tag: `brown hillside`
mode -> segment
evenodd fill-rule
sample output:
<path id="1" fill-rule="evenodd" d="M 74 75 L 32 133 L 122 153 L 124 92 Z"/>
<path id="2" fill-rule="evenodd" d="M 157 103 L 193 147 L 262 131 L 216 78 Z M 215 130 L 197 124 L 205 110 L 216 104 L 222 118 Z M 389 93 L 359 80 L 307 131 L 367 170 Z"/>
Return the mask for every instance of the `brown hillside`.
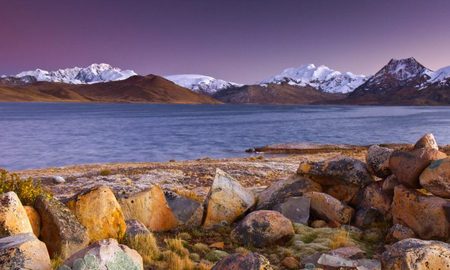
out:
<path id="1" fill-rule="evenodd" d="M 210 97 L 195 93 L 185 88 L 179 86 L 161 77 L 154 75 L 146 76 L 134 76 L 122 81 L 118 81 L 102 83 L 77 85 L 60 83 L 39 82 L 23 85 L 0 85 L 0 101 L 33 102 L 113 102 L 136 103 L 163 103 L 186 104 L 216 104 L 220 102 Z"/>

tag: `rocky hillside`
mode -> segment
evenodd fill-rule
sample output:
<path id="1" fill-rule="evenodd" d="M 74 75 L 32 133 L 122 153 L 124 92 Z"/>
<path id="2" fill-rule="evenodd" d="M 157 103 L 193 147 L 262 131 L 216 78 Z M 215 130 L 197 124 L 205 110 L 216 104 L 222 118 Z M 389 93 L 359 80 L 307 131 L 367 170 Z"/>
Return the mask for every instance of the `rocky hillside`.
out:
<path id="1" fill-rule="evenodd" d="M 447 269 L 450 262 L 450 221 L 448 215 L 450 204 L 450 158 L 441 150 L 432 134 L 426 134 L 412 146 L 394 149 L 373 145 L 366 151 L 357 151 L 348 156 L 331 154 L 309 155 L 267 159 L 260 157 L 224 161 L 204 160 L 155 164 L 136 164 L 126 167 L 115 165 L 107 166 L 95 173 L 86 166 L 79 167 L 76 173 L 68 168 L 22 172 L 42 180 L 43 186 L 32 180 L 21 179 L 18 175 L 1 172 L 0 193 L 0 265 L 5 269 L 111 269 L 190 269 L 237 270 L 260 269 L 270 270 L 281 269 L 394 269 Z M 62 176 L 54 173 L 70 173 Z M 224 168 L 228 173 L 216 167 Z"/>
<path id="2" fill-rule="evenodd" d="M 0 81 L 0 101 L 17 102 L 33 101 L 34 102 L 111 102 L 144 103 L 166 103 L 189 104 L 214 104 L 221 103 L 210 97 L 195 93 L 185 88 L 179 86 L 159 76 L 153 75 L 146 76 L 133 76 L 124 80 L 106 82 L 91 84 L 73 84 L 52 82 L 38 81 L 34 80 L 33 77 L 27 77 L 28 83 L 20 79 L 4 78 Z"/>
<path id="3" fill-rule="evenodd" d="M 305 86 L 303 87 L 291 85 L 286 83 L 280 84 L 254 85 L 248 85 L 240 87 L 232 88 L 217 92 L 213 97 L 225 103 L 244 104 L 316 104 L 328 102 L 332 103 L 335 101 L 345 98 L 345 95 L 341 94 L 335 94 L 323 92 L 309 86 Z"/>

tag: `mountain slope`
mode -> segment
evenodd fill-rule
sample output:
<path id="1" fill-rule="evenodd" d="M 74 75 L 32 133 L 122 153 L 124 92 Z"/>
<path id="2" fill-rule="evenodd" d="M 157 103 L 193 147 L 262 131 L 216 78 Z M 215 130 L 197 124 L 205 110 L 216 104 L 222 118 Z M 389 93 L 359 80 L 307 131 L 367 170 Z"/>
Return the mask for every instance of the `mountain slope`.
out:
<path id="1" fill-rule="evenodd" d="M 295 86 L 284 83 L 282 84 L 269 84 L 265 86 L 259 85 L 247 85 L 240 87 L 232 88 L 217 92 L 213 97 L 225 103 L 244 104 L 313 104 L 326 102 L 330 102 L 344 98 L 346 96 L 342 94 L 332 94 L 323 92 L 309 86 L 303 87 Z"/>
<path id="2" fill-rule="evenodd" d="M 181 74 L 179 75 L 175 75 L 165 76 L 165 78 L 173 82 L 178 85 L 189 89 L 196 92 L 208 95 L 212 95 L 217 92 L 225 89 L 242 86 L 242 85 L 235 83 L 222 80 L 214 78 L 209 76 L 193 74 Z"/>
<path id="3" fill-rule="evenodd" d="M 366 76 L 362 75 L 355 75 L 350 72 L 343 73 L 331 69 L 323 65 L 316 67 L 313 63 L 296 68 L 290 68 L 286 69 L 279 74 L 265 80 L 260 83 L 263 84 L 281 84 L 285 83 L 290 85 L 303 87 L 310 86 L 320 91 L 331 93 L 347 93 L 352 91 L 366 81 Z"/>
<path id="4" fill-rule="evenodd" d="M 72 84 L 48 82 L 36 82 L 31 84 L 19 85 L 10 85 L 0 84 L 0 101 L 5 101 L 66 102 L 115 102 L 138 103 L 164 103 L 187 104 L 216 104 L 220 102 L 210 97 L 195 93 L 185 88 L 179 86 L 161 77 L 154 75 L 146 76 L 134 76 L 125 80 L 92 84 Z"/>

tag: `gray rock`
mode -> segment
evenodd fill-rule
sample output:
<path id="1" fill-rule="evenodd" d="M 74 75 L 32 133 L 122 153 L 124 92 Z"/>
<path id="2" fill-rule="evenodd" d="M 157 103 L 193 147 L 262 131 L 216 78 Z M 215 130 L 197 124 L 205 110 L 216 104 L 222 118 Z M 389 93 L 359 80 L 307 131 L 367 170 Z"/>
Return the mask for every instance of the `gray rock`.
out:
<path id="1" fill-rule="evenodd" d="M 291 176 L 291 177 L 284 179 L 278 181 L 269 186 L 269 187 L 259 194 L 258 198 L 257 209 L 260 210 L 272 210 L 274 206 L 283 202 L 290 197 L 301 196 L 306 192 L 315 191 L 322 192 L 322 187 L 318 184 L 309 179 L 295 175 Z"/>
<path id="2" fill-rule="evenodd" d="M 434 136 L 432 133 L 428 133 L 426 134 L 418 140 L 414 146 L 414 149 L 427 148 L 438 150 L 439 150 L 439 148 Z"/>
<path id="3" fill-rule="evenodd" d="M 126 220 L 126 226 L 127 228 L 125 234 L 127 238 L 129 237 L 133 237 L 138 235 L 142 235 L 149 234 L 151 233 L 143 223 L 137 220 L 133 219 L 129 220 Z"/>
<path id="4" fill-rule="evenodd" d="M 200 226 L 202 221 L 203 213 L 203 205 L 200 203 L 170 191 L 165 191 L 164 193 L 168 204 L 178 221 L 178 224 L 182 226 L 187 226 L 191 227 Z"/>
<path id="5" fill-rule="evenodd" d="M 51 269 L 51 265 L 50 258 L 44 243 L 38 240 L 33 233 L 25 233 L 23 234 L 18 234 L 11 236 L 0 238 L 0 269 L 4 270 L 11 269 L 22 269 L 45 270 Z"/>
<path id="6" fill-rule="evenodd" d="M 348 184 L 356 185 L 362 187 L 373 182 L 373 179 L 369 172 L 366 164 L 359 160 L 345 156 L 338 156 L 333 158 L 318 162 L 310 161 L 301 163 L 297 171 L 299 175 L 309 178 L 323 185 Z"/>
<path id="7" fill-rule="evenodd" d="M 56 199 L 52 198 L 47 198 L 43 196 L 39 196 L 36 200 L 35 204 L 35 208 L 41 216 L 41 239 L 46 245 L 52 258 L 57 256 L 63 259 L 67 258 L 79 250 L 83 249 L 88 245 L 89 241 L 86 228 L 80 224 L 75 216 L 66 206 Z"/>
<path id="8" fill-rule="evenodd" d="M 307 225 L 309 220 L 310 212 L 310 199 L 305 197 L 291 197 L 284 202 L 275 206 L 273 210 L 280 212 L 284 216 L 288 218 L 295 223 L 299 223 Z"/>
<path id="9" fill-rule="evenodd" d="M 377 146 L 379 145 L 373 145 L 369 147 L 366 158 L 366 161 L 370 172 L 375 175 L 381 178 L 385 178 L 391 174 L 389 167 L 389 160 L 391 153 L 392 155 L 393 150 L 388 148 Z"/>
<path id="10" fill-rule="evenodd" d="M 66 182 L 66 180 L 61 176 L 54 176 L 53 179 L 54 183 L 57 184 L 61 184 Z"/>
<path id="11" fill-rule="evenodd" d="M 294 236 L 294 229 L 291 221 L 278 212 L 277 211 L 263 210 L 255 211 L 246 216 L 235 228 L 231 233 L 231 238 L 233 241 L 242 245 L 248 245 L 258 247 L 262 247 L 271 245 L 289 240 Z"/>

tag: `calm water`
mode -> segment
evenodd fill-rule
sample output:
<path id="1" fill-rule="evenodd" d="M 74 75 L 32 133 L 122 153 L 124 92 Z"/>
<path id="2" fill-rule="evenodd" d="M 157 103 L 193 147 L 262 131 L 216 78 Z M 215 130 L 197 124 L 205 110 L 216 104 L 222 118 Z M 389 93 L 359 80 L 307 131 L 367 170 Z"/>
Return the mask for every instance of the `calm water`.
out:
<path id="1" fill-rule="evenodd" d="M 245 155 L 244 150 L 251 147 L 277 143 L 296 142 L 369 144 L 387 142 L 413 142 L 425 132 L 434 132 L 440 144 L 450 144 L 450 107 L 369 107 L 347 106 L 308 106 L 180 105 L 93 104 L 5 103 L 0 103 L 0 166 L 11 170 L 88 163 L 131 161 L 159 161 L 193 159 L 204 157 L 221 157 Z"/>

